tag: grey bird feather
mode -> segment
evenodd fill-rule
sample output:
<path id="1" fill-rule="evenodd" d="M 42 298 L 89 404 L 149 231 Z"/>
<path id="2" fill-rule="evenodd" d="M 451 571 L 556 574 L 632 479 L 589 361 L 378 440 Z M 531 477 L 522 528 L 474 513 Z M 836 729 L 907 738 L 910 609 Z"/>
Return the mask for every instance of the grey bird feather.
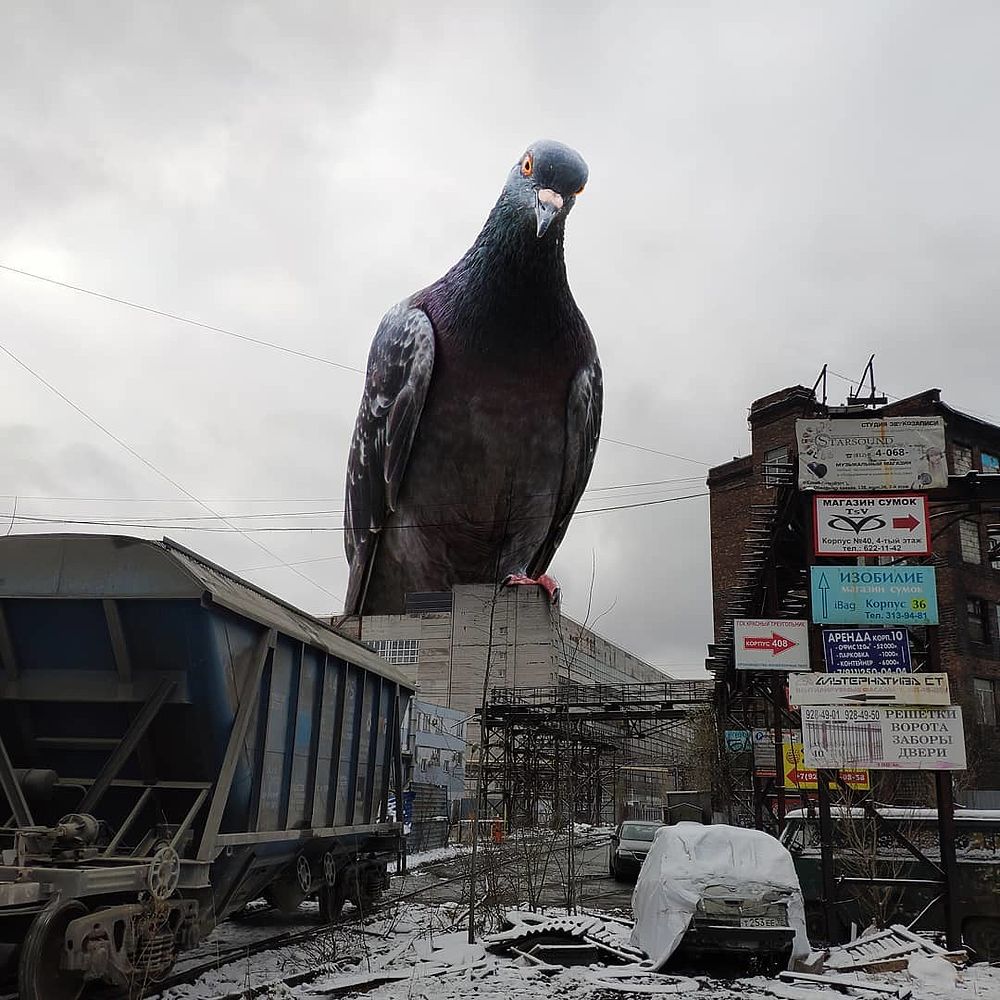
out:
<path id="1" fill-rule="evenodd" d="M 534 142 L 511 171 L 501 194 L 473 246 L 441 279 L 395 306 L 383 317 L 372 345 L 348 462 L 345 519 L 345 548 L 350 568 L 346 615 L 402 613 L 407 592 L 449 590 L 454 584 L 496 582 L 517 574 L 536 578 L 545 572 L 565 534 L 590 475 L 600 431 L 603 381 L 594 339 L 569 290 L 563 252 L 565 220 L 587 180 L 587 167 L 579 154 L 558 142 Z"/>

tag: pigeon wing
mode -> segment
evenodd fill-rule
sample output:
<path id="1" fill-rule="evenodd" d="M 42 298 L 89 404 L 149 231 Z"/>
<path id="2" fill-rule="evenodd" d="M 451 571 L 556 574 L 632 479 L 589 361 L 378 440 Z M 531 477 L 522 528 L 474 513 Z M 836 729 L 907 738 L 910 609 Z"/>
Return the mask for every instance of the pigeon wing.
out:
<path id="1" fill-rule="evenodd" d="M 409 455 L 427 395 L 434 363 L 435 345 L 432 323 L 424 312 L 401 303 L 388 312 L 380 323 L 369 354 L 365 387 L 352 439 L 347 472 L 345 515 L 345 548 L 351 571 L 344 612 L 358 614 L 382 527 L 396 506 Z"/>
<path id="2" fill-rule="evenodd" d="M 545 540 L 528 569 L 528 574 L 534 578 L 545 572 L 564 536 L 590 476 L 600 433 L 603 397 L 603 379 L 599 360 L 595 359 L 578 371 L 571 384 L 567 405 L 566 439 L 564 463 L 560 491 L 557 499 L 552 523 Z"/>

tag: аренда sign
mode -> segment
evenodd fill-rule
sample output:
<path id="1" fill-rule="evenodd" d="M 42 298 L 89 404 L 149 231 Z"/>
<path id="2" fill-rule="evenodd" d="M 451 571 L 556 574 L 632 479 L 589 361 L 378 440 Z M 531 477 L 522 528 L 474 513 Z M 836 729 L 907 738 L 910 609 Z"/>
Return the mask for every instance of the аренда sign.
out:
<path id="1" fill-rule="evenodd" d="M 814 550 L 817 556 L 912 556 L 930 554 L 930 543 L 927 498 L 921 494 L 893 495 L 864 495 L 816 496 L 814 502 Z"/>
<path id="2" fill-rule="evenodd" d="M 878 419 L 796 420 L 799 468 L 798 478 L 800 489 L 863 492 L 869 490 L 921 490 L 948 486 L 943 418 L 912 416 Z"/>
<path id="3" fill-rule="evenodd" d="M 811 566 L 811 594 L 812 620 L 817 623 L 845 624 L 922 625 L 939 623 L 935 572 L 934 567 L 904 565 L 898 566 Z"/>
<path id="4" fill-rule="evenodd" d="M 886 628 L 856 627 L 856 628 L 823 629 L 823 642 L 826 666 L 828 672 L 908 672 L 912 670 L 909 635 L 905 628 Z"/>

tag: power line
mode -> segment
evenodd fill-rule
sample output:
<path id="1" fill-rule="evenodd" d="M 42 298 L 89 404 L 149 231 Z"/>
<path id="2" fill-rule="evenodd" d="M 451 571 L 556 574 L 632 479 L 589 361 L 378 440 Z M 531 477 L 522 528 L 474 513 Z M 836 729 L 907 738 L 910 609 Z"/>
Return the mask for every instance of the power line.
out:
<path id="1" fill-rule="evenodd" d="M 287 525 L 241 528 L 226 522 L 226 527 L 207 525 L 177 525 L 132 521 L 62 518 L 15 514 L 17 522 L 40 524 L 68 524 L 88 526 L 161 530 L 174 526 L 186 531 L 220 532 L 235 531 L 247 537 L 249 532 L 343 532 L 348 529 L 341 525 Z M 489 526 L 551 519 L 551 514 L 538 515 L 526 515 L 476 521 L 467 519 L 435 522 L 419 522 L 382 526 L 381 531 L 434 528 L 460 525 Z M 578 510 L 575 516 L 580 516 L 656 506 L 678 501 L 706 497 L 708 491 L 680 496 L 667 497 L 633 503 Z M 279 557 L 265 549 L 274 559 Z M 290 567 L 292 563 L 281 563 Z"/>
<path id="2" fill-rule="evenodd" d="M 365 370 L 324 357 L 237 332 L 119 297 L 1 263 L 0 269 L 47 284 L 138 310 L 152 315 L 186 324 L 193 327 L 264 347 L 354 373 L 365 375 Z M 599 439 L 613 444 L 707 467 L 711 464 L 645 446 L 603 436 Z"/>
<path id="3" fill-rule="evenodd" d="M 0 263 L 0 270 L 16 274 L 92 297 L 111 302 L 164 318 L 186 324 L 200 329 L 264 347 L 354 373 L 365 375 L 364 369 L 337 362 L 331 359 L 237 332 L 115 296 Z"/>
<path id="4" fill-rule="evenodd" d="M 331 509 L 292 511 L 277 511 L 262 513 L 235 513 L 224 515 L 201 515 L 195 516 L 173 515 L 150 516 L 145 519 L 168 521 L 205 520 L 212 516 L 217 518 L 238 520 L 283 517 L 335 516 L 344 514 L 343 498 L 338 501 L 328 497 L 314 498 L 224 498 L 228 502 L 260 503 L 293 502 L 338 503 L 342 504 Z M 189 503 L 194 501 L 176 498 L 143 498 L 109 497 L 98 498 L 15 494 L 0 494 L 0 499 L 16 499 L 20 501 L 51 502 L 103 502 L 119 504 L 142 503 Z M 628 483 L 589 488 L 584 491 L 584 496 L 605 492 L 635 490 L 651 487 L 700 482 L 702 477 L 695 476 L 634 483 Z M 420 509 L 434 509 L 469 500 L 490 500 L 489 496 L 483 494 L 448 496 L 435 503 L 412 505 Z M 538 491 L 513 494 L 517 498 L 532 498 L 558 495 L 558 491 Z M 136 520 L 128 515 L 120 515 L 122 520 Z"/>
<path id="5" fill-rule="evenodd" d="M 709 463 L 653 448 L 607 437 L 602 435 L 599 440 L 613 444 L 667 457 L 670 458 L 695 464 L 709 468 L 711 463 Z"/>
<path id="6" fill-rule="evenodd" d="M 214 516 L 219 516 L 216 511 L 151 462 L 72 400 L 56 387 L 9 350 L 4 344 L 0 343 L 0 350 L 20 367 L 62 400 L 81 416 L 107 436 L 145 466 L 191 500 L 197 503 Z M 281 561 L 279 556 L 235 525 L 229 525 L 232 529 L 238 532 L 273 559 Z M 307 576 L 295 567 L 289 567 L 297 575 L 330 596 L 335 597 L 330 591 Z"/>

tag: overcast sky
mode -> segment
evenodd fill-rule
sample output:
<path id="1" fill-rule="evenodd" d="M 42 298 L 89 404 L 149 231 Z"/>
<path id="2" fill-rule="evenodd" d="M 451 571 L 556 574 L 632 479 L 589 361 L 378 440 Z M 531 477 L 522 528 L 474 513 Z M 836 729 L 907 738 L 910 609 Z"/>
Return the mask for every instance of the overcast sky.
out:
<path id="1" fill-rule="evenodd" d="M 437 277 L 470 245 L 515 160 L 534 137 L 555 137 L 578 148 L 590 164 L 590 181 L 567 226 L 570 284 L 597 338 L 605 373 L 604 435 L 583 510 L 703 492 L 707 467 L 747 451 L 746 411 L 751 399 L 788 384 L 813 383 L 822 364 L 856 378 L 872 351 L 881 388 L 897 396 L 938 385 L 952 405 L 1000 420 L 997 386 L 1000 233 L 998 127 L 1000 7 L 993 3 L 504 3 L 175 3 L 5 4 L 0 54 L 0 262 L 336 362 L 312 361 L 0 270 L 0 344 L 51 387 L 1 352 L 0 531 L 50 530 L 47 520 L 133 519 L 129 533 L 168 534 L 313 613 L 339 611 L 348 577 L 340 531 L 346 457 L 369 341 L 384 310 Z M 591 617 L 608 637 L 676 673 L 701 666 L 712 631 L 706 498 L 577 516 L 553 566 L 570 614 L 584 618 L 595 563 Z M 210 517 L 193 496 L 242 529 Z"/>

